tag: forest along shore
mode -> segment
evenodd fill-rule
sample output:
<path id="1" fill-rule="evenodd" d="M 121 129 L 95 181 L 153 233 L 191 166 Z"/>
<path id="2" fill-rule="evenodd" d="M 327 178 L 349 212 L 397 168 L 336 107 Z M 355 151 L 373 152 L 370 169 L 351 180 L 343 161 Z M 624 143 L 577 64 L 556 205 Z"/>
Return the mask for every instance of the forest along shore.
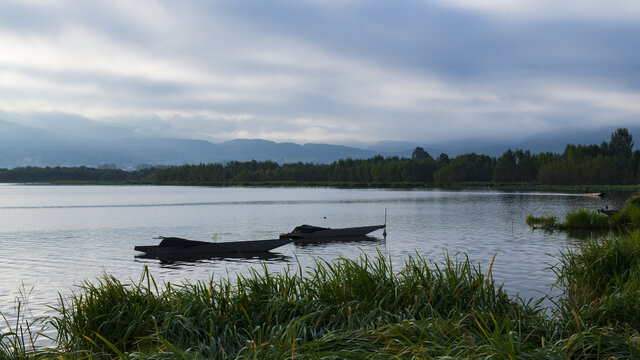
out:
<path id="1" fill-rule="evenodd" d="M 547 153 L 534 154 L 523 150 L 508 150 L 497 158 L 472 153 L 459 155 L 453 158 L 444 153 L 435 158 L 419 146 L 414 150 L 411 158 L 385 157 L 379 155 L 368 159 L 346 159 L 327 164 L 299 163 L 281 164 L 271 161 L 255 161 L 173 166 L 160 166 L 129 171 L 115 168 L 69 167 L 25 167 L 10 169 L 0 169 L 0 182 L 24 182 L 124 184 L 191 185 L 218 186 L 321 186 L 386 188 L 491 186 L 489 187 L 526 189 L 548 186 L 577 186 L 583 189 L 587 186 L 601 184 L 637 186 L 640 182 L 640 150 L 633 150 L 634 145 L 632 136 L 627 130 L 621 128 L 611 134 L 611 140 L 598 145 L 567 145 L 563 154 Z"/>

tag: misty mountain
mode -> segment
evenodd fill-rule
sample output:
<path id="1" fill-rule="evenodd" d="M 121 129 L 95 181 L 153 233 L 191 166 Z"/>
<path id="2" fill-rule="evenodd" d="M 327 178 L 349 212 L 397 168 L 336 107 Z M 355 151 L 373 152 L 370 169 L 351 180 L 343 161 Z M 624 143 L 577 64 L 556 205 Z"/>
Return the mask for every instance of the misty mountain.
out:
<path id="1" fill-rule="evenodd" d="M 55 114 L 29 119 L 18 123 L 0 120 L 0 169 L 22 166 L 99 166 L 110 164 L 125 168 L 132 168 L 141 164 L 158 165 L 174 165 L 234 161 L 269 160 L 281 163 L 302 162 L 327 163 L 346 158 L 369 158 L 378 154 L 385 156 L 410 157 L 416 146 L 421 146 L 434 157 L 444 152 L 451 156 L 473 152 L 497 157 L 509 148 L 530 150 L 534 153 L 545 152 L 561 153 L 568 143 L 577 144 L 598 144 L 609 139 L 614 127 L 595 129 L 565 129 L 561 131 L 546 132 L 515 140 L 501 139 L 468 139 L 425 144 L 402 141 L 387 141 L 349 146 L 309 143 L 301 145 L 289 142 L 280 143 L 259 139 L 237 139 L 217 144 L 202 140 L 150 136 L 129 128 L 99 123 L 85 118 Z M 636 148 L 640 141 L 640 126 L 628 127 L 632 135 L 636 135 Z"/>
<path id="2" fill-rule="evenodd" d="M 289 162 L 298 162 L 329 163 L 342 158 L 368 158 L 376 155 L 374 151 L 338 145 L 280 143 L 264 140 L 238 139 L 219 144 L 198 140 L 146 136 L 129 129 L 103 125 L 86 119 L 65 119 L 59 122 L 52 121 L 45 124 L 32 122 L 30 126 L 0 120 L 0 167 L 7 168 L 22 166 L 100 166 L 106 164 L 114 164 L 119 167 L 134 167 L 140 164 L 163 165 L 177 165 L 191 163 L 201 163 L 256 160 L 261 161 L 270 160 L 282 163 Z"/>

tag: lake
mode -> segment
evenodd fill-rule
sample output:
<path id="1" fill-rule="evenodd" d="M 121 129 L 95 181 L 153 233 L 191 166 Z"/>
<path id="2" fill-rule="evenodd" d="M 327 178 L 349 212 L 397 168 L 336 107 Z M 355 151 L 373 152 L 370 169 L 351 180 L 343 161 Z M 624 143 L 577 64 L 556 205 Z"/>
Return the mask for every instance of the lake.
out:
<path id="1" fill-rule="evenodd" d="M 324 188 L 223 188 L 155 186 L 69 186 L 1 184 L 0 190 L 0 312 L 11 318 L 14 314 L 14 300 L 26 293 L 32 317 L 50 312 L 48 306 L 57 306 L 59 293 L 67 296 L 85 279 L 92 281 L 106 273 L 123 280 L 139 278 L 146 266 L 158 281 L 172 282 L 205 280 L 248 273 L 264 264 L 273 272 L 310 266 L 318 259 L 330 260 L 340 257 L 356 258 L 364 254 L 375 255 L 378 251 L 399 266 L 407 256 L 418 255 L 439 262 L 447 256 L 467 256 L 486 271 L 496 253 L 493 275 L 511 293 L 526 297 L 542 297 L 555 277 L 546 267 L 555 262 L 554 256 L 575 240 L 560 232 L 533 231 L 523 222 L 527 214 L 563 216 L 567 211 L 579 208 L 620 207 L 626 196 L 622 195 L 602 199 L 586 198 L 579 194 L 531 192 L 412 190 L 348 190 Z M 154 236 L 177 236 L 198 240 L 234 241 L 275 238 L 301 224 L 335 227 L 346 227 L 384 223 L 385 208 L 387 212 L 387 238 L 383 240 L 381 229 L 372 234 L 378 240 L 352 243 L 347 242 L 300 246 L 289 244 L 272 251 L 273 255 L 265 259 L 210 259 L 193 262 L 163 263 L 157 260 L 136 258 L 135 245 L 155 245 Z"/>

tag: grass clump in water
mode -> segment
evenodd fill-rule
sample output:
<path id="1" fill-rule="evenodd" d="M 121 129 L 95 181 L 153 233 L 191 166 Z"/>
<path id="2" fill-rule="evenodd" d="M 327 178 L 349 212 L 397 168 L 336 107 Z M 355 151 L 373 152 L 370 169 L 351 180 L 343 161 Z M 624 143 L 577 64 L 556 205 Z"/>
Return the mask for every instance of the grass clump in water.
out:
<path id="1" fill-rule="evenodd" d="M 566 218 L 565 222 L 559 225 L 561 228 L 580 229 L 606 229 L 611 227 L 610 217 L 592 210 L 584 209 L 577 209 L 579 210 L 572 211 L 566 214 Z"/>
<path id="2" fill-rule="evenodd" d="M 628 199 L 622 209 L 616 213 L 610 216 L 599 212 L 587 209 L 580 209 L 573 211 L 567 213 L 563 222 L 559 222 L 556 216 L 536 216 L 529 214 L 525 219 L 526 224 L 534 228 L 557 229 L 561 230 L 580 229 L 592 229 L 596 230 L 615 229 L 636 229 L 640 228 L 640 195 L 635 195 Z"/>
<path id="3" fill-rule="evenodd" d="M 558 220 L 556 216 L 534 216 L 530 213 L 525 219 L 526 224 L 532 227 L 553 228 L 557 227 L 557 220 Z"/>
<path id="4" fill-rule="evenodd" d="M 529 214 L 525 219 L 526 224 L 533 228 L 554 229 L 564 230 L 573 229 L 608 229 L 612 227 L 611 217 L 588 209 L 580 209 L 567 213 L 566 216 L 565 221 L 559 222 L 557 216 L 536 216 Z"/>

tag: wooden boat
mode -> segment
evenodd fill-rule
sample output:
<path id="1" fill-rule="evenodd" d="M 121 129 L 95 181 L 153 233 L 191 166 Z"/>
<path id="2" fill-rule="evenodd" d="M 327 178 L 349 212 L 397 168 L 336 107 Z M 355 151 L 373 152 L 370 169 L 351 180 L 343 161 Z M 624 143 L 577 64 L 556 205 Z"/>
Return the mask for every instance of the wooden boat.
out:
<path id="1" fill-rule="evenodd" d="M 338 238 L 355 237 L 359 237 L 364 236 L 376 230 L 386 228 L 386 225 L 378 225 L 344 228 L 327 228 L 308 225 L 305 224 L 297 227 L 290 233 L 281 234 L 279 238 L 298 239 L 329 238 L 338 237 Z"/>
<path id="2" fill-rule="evenodd" d="M 289 238 L 284 238 L 269 240 L 259 240 L 216 243 L 190 240 L 176 237 L 163 237 L 159 245 L 155 246 L 135 246 L 134 249 L 152 255 L 213 255 L 236 254 L 251 254 L 265 252 L 292 242 Z"/>
<path id="3" fill-rule="evenodd" d="M 607 194 L 604 192 L 590 192 L 590 189 L 591 188 L 587 187 L 584 192 L 583 195 L 585 197 L 603 197 Z"/>

